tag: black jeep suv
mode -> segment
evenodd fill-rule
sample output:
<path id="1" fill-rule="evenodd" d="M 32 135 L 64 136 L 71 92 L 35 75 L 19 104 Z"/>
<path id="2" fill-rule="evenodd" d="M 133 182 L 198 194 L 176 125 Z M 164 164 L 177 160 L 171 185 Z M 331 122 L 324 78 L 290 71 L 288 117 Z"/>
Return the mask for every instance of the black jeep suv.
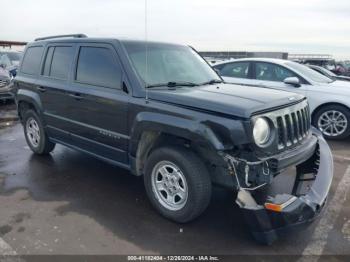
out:
<path id="1" fill-rule="evenodd" d="M 84 34 L 41 38 L 27 45 L 15 83 L 16 101 L 26 140 L 32 151 L 37 154 L 47 154 L 52 151 L 57 143 L 76 149 L 131 171 L 136 176 L 143 175 L 146 191 L 153 206 L 164 216 L 172 220 L 182 223 L 192 220 L 201 214 L 209 204 L 213 183 L 238 191 L 236 202 L 240 207 L 253 234 L 258 240 L 269 243 L 273 241 L 283 229 L 312 220 L 324 205 L 333 176 L 333 164 L 330 149 L 318 131 L 310 126 L 310 118 L 307 100 L 301 95 L 269 89 L 249 88 L 239 85 L 226 84 L 195 50 L 187 46 L 152 42 L 88 38 Z M 276 176 L 289 166 L 296 166 L 295 186 L 289 192 L 263 198 L 253 192 L 268 186 Z"/>

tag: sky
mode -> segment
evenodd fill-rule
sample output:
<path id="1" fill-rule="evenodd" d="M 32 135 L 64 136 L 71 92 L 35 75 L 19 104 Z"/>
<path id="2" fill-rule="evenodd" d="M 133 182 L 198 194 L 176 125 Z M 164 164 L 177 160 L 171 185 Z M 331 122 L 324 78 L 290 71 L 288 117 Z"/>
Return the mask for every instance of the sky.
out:
<path id="1" fill-rule="evenodd" d="M 350 0 L 294 0 L 290 1 L 276 0 L 34 0 L 0 0 L 0 5 L 2 9 L 0 28 L 0 40 L 32 41 L 36 37 L 51 35 L 73 33 L 84 33 L 89 36 L 100 37 L 116 37 L 173 42 L 191 45 L 200 51 L 272 51 L 296 53 L 330 54 L 339 59 L 350 59 Z"/>

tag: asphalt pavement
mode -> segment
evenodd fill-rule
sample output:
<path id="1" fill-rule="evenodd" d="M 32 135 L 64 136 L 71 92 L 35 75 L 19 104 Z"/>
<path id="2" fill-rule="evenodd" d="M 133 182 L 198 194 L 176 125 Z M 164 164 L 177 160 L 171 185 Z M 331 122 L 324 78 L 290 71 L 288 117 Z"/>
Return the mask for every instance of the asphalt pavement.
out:
<path id="1" fill-rule="evenodd" d="M 319 255 L 323 254 L 340 255 L 350 255 L 350 206 L 349 202 L 350 172 L 350 141 L 330 142 L 333 151 L 335 164 L 335 175 L 325 212 L 308 228 L 290 233 L 269 246 L 260 245 L 254 241 L 250 234 L 239 209 L 234 202 L 234 192 L 215 187 L 209 209 L 201 216 L 189 224 L 176 224 L 165 219 L 155 212 L 146 197 L 142 178 L 133 176 L 126 171 L 76 151 L 57 145 L 52 154 L 45 157 L 33 155 L 25 142 L 22 126 L 15 120 L 0 130 L 0 254 L 126 254 L 163 254 L 264 255 L 299 255 L 304 254 Z M 294 177 L 292 169 L 276 178 L 273 186 L 277 188 L 283 185 L 284 189 L 291 188 Z"/>

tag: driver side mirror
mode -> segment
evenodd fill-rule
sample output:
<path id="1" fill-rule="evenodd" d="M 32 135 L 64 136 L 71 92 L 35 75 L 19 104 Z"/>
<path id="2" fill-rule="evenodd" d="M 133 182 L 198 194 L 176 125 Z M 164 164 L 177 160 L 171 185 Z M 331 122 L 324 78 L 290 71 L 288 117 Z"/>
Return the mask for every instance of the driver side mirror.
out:
<path id="1" fill-rule="evenodd" d="M 295 87 L 299 87 L 301 86 L 299 78 L 295 77 L 289 77 L 283 80 L 285 81 L 282 81 L 286 84 L 291 85 Z"/>

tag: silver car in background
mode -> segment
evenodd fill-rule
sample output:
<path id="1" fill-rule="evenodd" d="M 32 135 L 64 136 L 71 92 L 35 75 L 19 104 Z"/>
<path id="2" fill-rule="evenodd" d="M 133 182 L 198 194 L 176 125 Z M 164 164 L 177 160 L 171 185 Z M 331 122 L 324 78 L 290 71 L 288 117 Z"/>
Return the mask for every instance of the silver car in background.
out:
<path id="1" fill-rule="evenodd" d="M 350 76 L 347 76 L 337 75 L 331 71 L 323 67 L 314 65 L 307 65 L 308 67 L 321 74 L 326 76 L 326 77 L 330 78 L 334 80 L 349 81 L 350 81 Z"/>
<path id="2" fill-rule="evenodd" d="M 18 65 L 19 67 L 20 60 L 22 56 L 22 54 L 23 53 L 14 51 L 8 50 L 0 50 L 0 101 L 13 100 L 14 96 L 12 92 L 12 88 L 13 84 L 12 79 L 16 76 Z"/>
<path id="3" fill-rule="evenodd" d="M 12 87 L 12 78 L 7 70 L 0 64 L 0 101 L 2 101 L 6 102 L 6 100 L 13 100 L 14 98 L 14 96 L 11 91 Z"/>
<path id="4" fill-rule="evenodd" d="M 308 98 L 311 114 L 312 112 L 312 124 L 318 128 L 327 139 L 344 139 L 350 135 L 350 82 L 331 79 L 301 64 L 287 60 L 262 58 L 248 58 L 244 59 L 231 60 L 214 65 L 213 67 L 222 77 L 226 82 L 247 85 L 247 89 L 250 86 L 258 86 L 264 88 L 278 89 L 303 94 Z"/>
<path id="5" fill-rule="evenodd" d="M 8 71 L 9 71 L 12 76 L 16 76 L 17 70 L 17 69 L 19 66 L 20 61 L 22 57 L 22 52 L 15 51 L 11 50 L 0 50 L 0 65 Z"/>

